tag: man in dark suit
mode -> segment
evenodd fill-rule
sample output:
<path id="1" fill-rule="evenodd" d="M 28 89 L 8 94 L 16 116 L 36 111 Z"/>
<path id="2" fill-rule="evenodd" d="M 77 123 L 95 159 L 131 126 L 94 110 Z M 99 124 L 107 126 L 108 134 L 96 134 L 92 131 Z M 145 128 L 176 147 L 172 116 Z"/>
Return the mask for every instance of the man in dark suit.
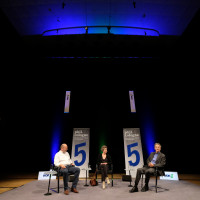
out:
<path id="1" fill-rule="evenodd" d="M 145 185 L 142 189 L 142 190 L 140 191 L 145 192 L 149 190 L 148 184 L 150 179 L 150 176 L 155 174 L 156 167 L 158 167 L 158 174 L 160 175 L 164 175 L 164 173 L 162 169 L 165 165 L 166 163 L 166 158 L 164 154 L 162 153 L 161 152 L 161 146 L 159 143 L 155 143 L 154 148 L 155 150 L 156 151 L 151 153 L 147 160 L 147 166 L 145 166 L 142 168 L 138 168 L 137 171 L 136 175 L 135 184 L 133 188 L 129 191 L 130 193 L 137 192 L 138 192 L 138 187 L 137 187 L 141 177 L 142 172 L 143 173 L 145 173 Z"/>

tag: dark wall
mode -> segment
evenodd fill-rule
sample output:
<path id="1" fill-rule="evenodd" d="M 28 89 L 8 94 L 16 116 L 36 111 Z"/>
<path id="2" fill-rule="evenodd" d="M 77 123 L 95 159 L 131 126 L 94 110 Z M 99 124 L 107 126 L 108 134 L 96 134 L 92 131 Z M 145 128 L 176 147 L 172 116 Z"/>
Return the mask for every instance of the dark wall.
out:
<path id="1" fill-rule="evenodd" d="M 50 160 L 51 139 L 55 123 L 59 123 L 61 135 L 61 141 L 68 143 L 71 152 L 72 133 L 73 128 L 80 127 L 91 128 L 90 162 L 94 167 L 99 149 L 99 141 L 102 133 L 104 135 L 105 141 L 109 148 L 109 153 L 112 155 L 116 172 L 123 172 L 124 166 L 124 150 L 122 132 L 123 128 L 128 127 L 140 127 L 142 135 L 143 127 L 143 118 L 147 113 L 151 117 L 155 127 L 155 135 L 156 141 L 160 142 L 163 146 L 162 150 L 167 155 L 167 169 L 182 172 L 198 172 L 197 167 L 188 164 L 191 160 L 195 160 L 198 153 L 198 123 L 196 115 L 198 114 L 198 96 L 195 73 L 185 69 L 177 70 L 170 67 L 160 69 L 152 67 L 152 64 L 158 67 L 162 65 L 162 60 L 117 60 L 96 59 L 94 60 L 76 60 L 50 59 L 45 61 L 51 74 L 44 71 L 32 69 L 30 73 L 24 73 L 20 72 L 12 74 L 7 74 L 8 79 L 4 83 L 1 92 L 1 155 L 6 164 L 4 167 L 12 169 L 15 164 L 14 170 L 30 171 L 45 170 L 49 168 Z M 128 90 L 134 90 L 135 94 L 137 114 L 130 114 Z M 64 114 L 64 99 L 66 90 L 72 90 L 70 114 Z M 142 138 L 144 157 L 145 161 L 147 157 L 147 150 L 144 144 L 144 138 Z M 88 67 L 78 68 L 74 63 L 82 65 L 87 63 Z M 66 69 L 61 69 L 60 66 L 66 66 Z M 53 66 L 58 66 L 56 71 Z M 114 67 L 110 72 L 111 66 Z"/>
<path id="2" fill-rule="evenodd" d="M 196 50 L 197 36 L 193 35 L 194 31 L 185 32 L 181 38 L 171 46 L 161 46 L 166 50 L 151 58 L 103 58 L 83 59 L 79 58 L 69 59 L 58 59 L 46 58 L 41 52 L 37 44 L 32 50 L 11 27 L 8 32 L 4 32 L 5 42 L 2 48 L 6 49 L 1 56 L 2 76 L 1 80 L 0 125 L 1 141 L 0 150 L 3 163 L 2 167 L 7 170 L 20 171 L 36 171 L 49 169 L 51 142 L 52 134 L 55 123 L 59 122 L 61 129 L 61 140 L 71 146 L 73 128 L 80 127 L 91 127 L 91 146 L 90 159 L 93 167 L 99 150 L 99 139 L 103 131 L 115 165 L 115 172 L 124 172 L 124 151 L 122 133 L 123 127 L 140 127 L 143 134 L 143 117 L 148 113 L 151 117 L 155 127 L 155 139 L 163 145 L 162 150 L 167 155 L 167 170 L 173 170 L 182 173 L 199 173 L 196 163 L 199 152 L 198 127 L 199 100 L 198 89 L 199 85 L 197 67 L 199 62 Z M 63 114 L 65 91 L 72 90 L 71 109 L 69 114 Z M 128 91 L 135 90 L 136 106 L 137 112 L 135 116 L 130 113 Z M 143 136 L 142 141 L 145 161 L 148 156 Z"/>

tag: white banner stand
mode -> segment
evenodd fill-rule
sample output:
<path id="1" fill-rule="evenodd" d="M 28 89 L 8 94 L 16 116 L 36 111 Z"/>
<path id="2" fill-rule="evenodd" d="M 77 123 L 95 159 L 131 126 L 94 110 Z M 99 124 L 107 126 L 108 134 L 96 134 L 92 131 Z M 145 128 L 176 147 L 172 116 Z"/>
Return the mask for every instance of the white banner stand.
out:
<path id="1" fill-rule="evenodd" d="M 135 178 L 136 176 L 137 169 L 143 167 L 144 164 L 143 159 L 142 145 L 141 144 L 140 129 L 138 128 L 125 128 L 123 129 L 124 143 L 125 161 L 126 175 L 129 175 L 129 173 L 131 174 L 132 178 Z"/>
<path id="2" fill-rule="evenodd" d="M 79 177 L 81 178 L 85 178 L 86 177 L 86 173 L 83 169 L 87 169 L 89 164 L 89 141 L 90 129 L 88 128 L 74 128 L 73 130 L 73 134 L 72 149 L 71 158 L 75 165 L 81 169 Z M 89 173 L 87 173 L 87 174 L 89 178 Z"/>

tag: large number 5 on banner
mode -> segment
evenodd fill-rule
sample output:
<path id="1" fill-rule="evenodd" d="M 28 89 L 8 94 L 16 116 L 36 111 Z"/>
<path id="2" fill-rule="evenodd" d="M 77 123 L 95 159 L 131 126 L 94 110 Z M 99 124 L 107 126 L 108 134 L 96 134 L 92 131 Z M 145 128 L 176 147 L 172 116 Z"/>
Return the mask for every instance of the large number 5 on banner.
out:
<path id="1" fill-rule="evenodd" d="M 127 149 L 128 157 L 131 157 L 131 155 L 135 154 L 136 158 L 136 160 L 134 163 L 130 160 L 131 161 L 128 161 L 130 166 L 137 166 L 139 164 L 140 160 L 140 155 L 138 151 L 136 150 L 131 151 L 131 148 L 138 146 L 138 145 L 137 141 L 136 143 L 134 143 L 127 145 Z"/>
<path id="2" fill-rule="evenodd" d="M 74 162 L 74 163 L 76 166 L 80 166 L 84 164 L 86 160 L 86 152 L 83 150 L 79 150 L 80 147 L 86 146 L 86 142 L 85 142 L 83 143 L 82 143 L 75 145 L 75 148 L 74 157 L 76 157 L 80 154 L 82 154 L 82 159 L 79 163 L 76 159 Z"/>

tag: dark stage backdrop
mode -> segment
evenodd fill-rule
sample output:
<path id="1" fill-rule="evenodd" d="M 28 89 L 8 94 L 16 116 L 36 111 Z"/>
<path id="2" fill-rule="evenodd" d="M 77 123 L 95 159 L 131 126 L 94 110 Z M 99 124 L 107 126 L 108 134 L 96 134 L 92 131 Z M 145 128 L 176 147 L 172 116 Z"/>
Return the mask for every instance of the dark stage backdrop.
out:
<path id="1" fill-rule="evenodd" d="M 199 11 L 197 16 L 192 21 L 184 33 L 174 45 L 168 47 L 157 45 L 152 42 L 143 52 L 143 46 L 133 45 L 129 52 L 124 44 L 119 49 L 128 53 L 127 57 L 137 52 L 138 47 L 140 51 L 140 58 L 97 58 L 85 59 L 77 58 L 59 59 L 45 58 L 46 52 L 40 51 L 37 45 L 32 49 L 26 45 L 5 17 L 1 17 L 1 23 L 5 30 L 1 32 L 1 45 L 2 50 L 1 59 L 0 98 L 0 151 L 2 172 L 33 171 L 48 170 L 51 163 L 51 152 L 52 136 L 55 131 L 60 132 L 60 142 L 66 142 L 69 146 L 69 151 L 71 151 L 72 134 L 73 128 L 85 127 L 91 129 L 90 148 L 90 164 L 94 167 L 101 143 L 108 145 L 108 150 L 113 159 L 115 173 L 124 171 L 124 150 L 122 132 L 124 128 L 141 127 L 141 133 L 144 156 L 145 161 L 148 155 L 148 150 L 145 139 L 145 122 L 150 121 L 153 128 L 154 140 L 162 144 L 162 151 L 166 154 L 167 160 L 166 170 L 178 171 L 180 173 L 199 173 L 198 159 L 199 155 L 199 82 L 199 57 L 197 49 L 199 16 Z M 137 114 L 130 113 L 129 98 L 128 91 L 134 89 Z M 71 90 L 71 105 L 69 114 L 64 114 L 65 90 Z M 49 47 L 48 52 L 55 52 L 60 50 L 56 45 Z M 66 47 L 61 50 L 65 56 L 65 48 L 70 52 L 70 47 Z M 153 58 L 142 58 L 146 55 L 153 55 Z M 105 49 L 99 49 L 102 56 Z M 143 39 L 153 41 L 149 37 Z"/>
<path id="2" fill-rule="evenodd" d="M 171 67 L 171 63 L 178 65 L 184 63 L 176 58 L 176 61 L 154 58 L 130 59 L 43 59 L 39 58 L 28 63 L 37 66 L 38 62 L 47 68 L 44 70 L 32 68 L 27 71 L 18 69 L 7 73 L 1 88 L 1 144 L 0 149 L 2 162 L 1 167 L 7 171 L 30 171 L 48 170 L 51 163 L 51 151 L 52 137 L 56 129 L 60 133 L 60 143 L 64 142 L 68 144 L 70 154 L 72 143 L 72 134 L 73 128 L 90 128 L 91 132 L 90 143 L 90 164 L 94 168 L 101 144 L 106 144 L 113 159 L 115 173 L 123 173 L 125 168 L 123 138 L 123 128 L 133 128 L 137 127 L 141 128 L 141 133 L 144 156 L 144 160 L 147 160 L 148 152 L 144 136 L 145 124 L 145 120 L 149 119 L 152 123 L 155 142 L 160 142 L 163 146 L 162 151 L 166 154 L 167 160 L 166 170 L 177 171 L 180 173 L 198 173 L 198 168 L 196 164 L 199 150 L 198 133 L 198 115 L 199 111 L 198 102 L 198 86 L 195 72 L 188 67 L 179 69 L 175 67 Z M 70 114 L 64 114 L 65 91 L 70 89 L 71 93 Z M 135 90 L 136 114 L 130 113 L 129 94 L 129 90 Z M 167 61 L 168 66 L 163 68 Z"/>

